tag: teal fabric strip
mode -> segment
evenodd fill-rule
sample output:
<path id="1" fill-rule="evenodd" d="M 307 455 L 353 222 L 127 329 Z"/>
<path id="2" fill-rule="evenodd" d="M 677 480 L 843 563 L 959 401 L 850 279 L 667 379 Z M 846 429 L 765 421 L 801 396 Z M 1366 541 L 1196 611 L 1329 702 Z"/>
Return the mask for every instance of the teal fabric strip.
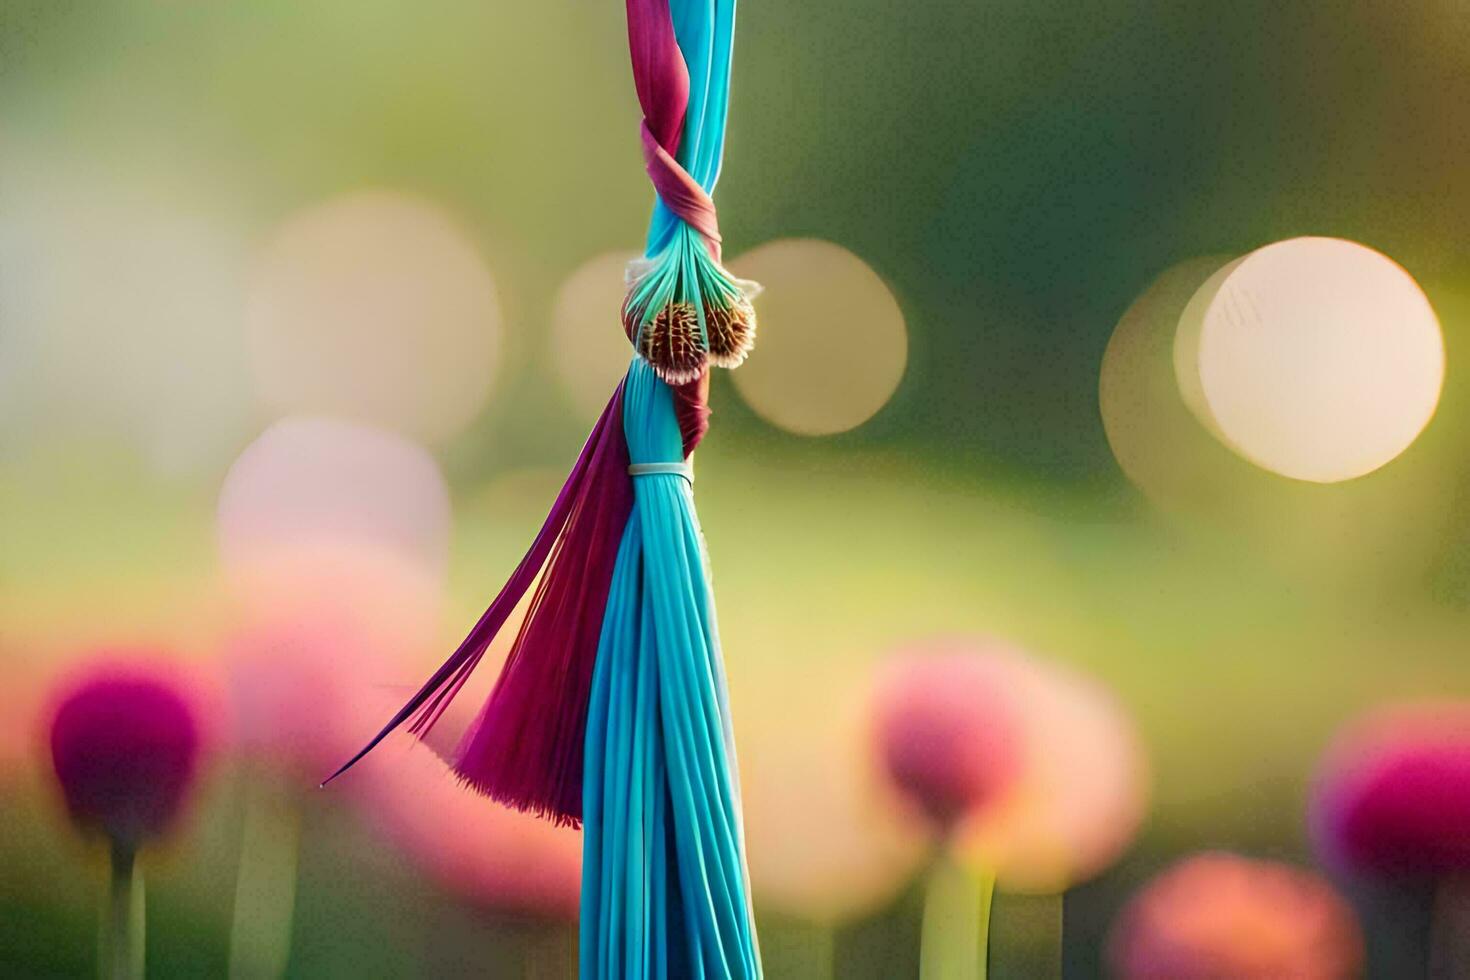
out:
<path id="1" fill-rule="evenodd" d="M 690 79 L 689 99 L 683 133 L 676 159 L 707 192 L 713 193 L 721 171 L 728 111 L 736 4 L 733 0 L 669 0 L 677 41 L 685 59 Z M 668 244 L 682 222 L 656 196 L 645 251 L 645 256 L 654 257 Z"/>
<path id="2" fill-rule="evenodd" d="M 585 768 L 581 970 L 582 978 L 759 978 L 762 974 L 750 902 L 730 712 L 704 543 L 693 504 L 692 488 L 678 472 L 649 471 L 634 483 L 635 504 L 622 540 L 610 590 L 589 707 Z M 681 458 L 682 444 L 670 390 L 644 361 L 634 358 L 625 386 L 624 425 L 633 466 L 663 466 Z"/>

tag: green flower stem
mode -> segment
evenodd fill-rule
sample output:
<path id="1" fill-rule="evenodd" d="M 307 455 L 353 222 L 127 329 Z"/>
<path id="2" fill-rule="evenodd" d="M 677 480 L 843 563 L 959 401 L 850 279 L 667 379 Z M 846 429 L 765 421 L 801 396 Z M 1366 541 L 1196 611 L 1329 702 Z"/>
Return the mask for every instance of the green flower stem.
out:
<path id="1" fill-rule="evenodd" d="M 299 796 L 269 777 L 249 778 L 245 787 L 244 819 L 229 950 L 228 976 L 233 980 L 280 977 L 286 972 L 292 937 L 301 818 Z"/>
<path id="2" fill-rule="evenodd" d="M 111 980 L 139 980 L 144 974 L 145 932 L 145 913 L 142 875 L 136 869 L 136 850 L 132 844 L 115 839 L 110 842 L 110 876 L 106 912 L 102 922 L 102 954 L 99 958 L 100 975 Z"/>
<path id="3" fill-rule="evenodd" d="M 987 974 L 991 906 L 994 892 L 994 874 L 974 868 L 958 860 L 946 849 L 940 851 L 928 873 L 924 903 L 920 957 L 920 980 L 984 980 Z"/>
<path id="4" fill-rule="evenodd" d="M 1451 876 L 1441 881 L 1436 888 L 1431 915 L 1429 939 L 1429 977 L 1434 978 L 1458 977 L 1470 961 L 1470 878 Z"/>

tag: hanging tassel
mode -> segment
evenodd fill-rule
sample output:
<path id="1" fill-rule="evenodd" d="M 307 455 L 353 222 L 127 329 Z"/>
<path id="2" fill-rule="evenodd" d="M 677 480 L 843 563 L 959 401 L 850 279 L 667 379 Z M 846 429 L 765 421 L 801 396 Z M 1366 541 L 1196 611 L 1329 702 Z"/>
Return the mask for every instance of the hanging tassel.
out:
<path id="1" fill-rule="evenodd" d="M 708 365 L 738 365 L 754 341 L 754 290 L 723 268 L 713 200 L 723 146 L 734 13 L 734 0 L 675 0 L 676 18 L 668 0 L 626 0 L 635 81 L 644 115 L 642 136 L 648 173 L 658 195 L 644 259 L 632 266 L 622 322 L 636 353 L 627 376 L 600 419 L 529 552 L 457 651 L 338 776 L 405 721 L 421 736 L 437 722 L 538 575 L 541 579 L 496 687 L 459 745 L 453 768 L 471 786 L 499 801 L 584 829 L 581 970 L 584 980 L 704 976 L 757 980 L 762 970 L 752 914 L 730 714 L 704 543 L 694 508 L 690 455 L 708 428 Z"/>

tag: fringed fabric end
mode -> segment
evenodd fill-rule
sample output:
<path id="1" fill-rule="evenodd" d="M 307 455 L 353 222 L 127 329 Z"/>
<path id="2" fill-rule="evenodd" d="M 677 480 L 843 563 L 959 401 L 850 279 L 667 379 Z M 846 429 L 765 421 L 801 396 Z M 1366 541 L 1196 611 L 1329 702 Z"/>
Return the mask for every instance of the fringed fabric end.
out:
<path id="1" fill-rule="evenodd" d="M 457 650 L 367 745 L 322 784 L 346 772 L 393 731 L 406 723 L 413 735 L 426 736 L 462 688 L 519 602 L 540 576 L 528 612 L 490 698 L 460 744 L 452 767 L 467 785 L 514 808 L 538 813 L 560 823 L 580 823 L 583 752 L 588 698 L 606 600 L 617 550 L 633 501 L 622 415 L 621 384 L 593 431 L 534 542 L 511 578 Z"/>
<path id="2" fill-rule="evenodd" d="M 546 820 L 556 826 L 579 831 L 583 827 L 580 806 L 576 813 L 569 813 L 559 807 L 537 802 L 504 792 L 496 780 L 479 778 L 456 767 L 451 769 L 459 785 L 464 787 L 510 809 Z"/>
<path id="3" fill-rule="evenodd" d="M 477 719 L 466 732 L 455 754 L 454 769 L 468 784 L 507 805 L 562 821 L 580 821 L 587 708 L 613 566 L 633 502 L 622 419 L 621 388 L 607 416 L 608 424 L 594 446 L 584 479 L 575 492 L 566 525 L 548 559 L 526 616 L 495 687 Z"/>

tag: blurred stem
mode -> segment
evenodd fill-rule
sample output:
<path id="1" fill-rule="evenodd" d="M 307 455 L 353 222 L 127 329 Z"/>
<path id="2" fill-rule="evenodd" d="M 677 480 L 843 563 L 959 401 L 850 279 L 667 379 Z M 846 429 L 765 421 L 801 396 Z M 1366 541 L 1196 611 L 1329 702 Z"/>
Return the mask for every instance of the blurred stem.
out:
<path id="1" fill-rule="evenodd" d="M 228 976 L 234 980 L 255 980 L 284 976 L 289 958 L 295 900 L 301 816 L 298 796 L 269 777 L 247 779 L 245 790 L 244 820 L 230 941 Z"/>
<path id="2" fill-rule="evenodd" d="M 110 875 L 107 912 L 103 925 L 105 938 L 102 944 L 105 952 L 100 961 L 103 976 L 116 980 L 133 980 L 144 976 L 145 922 L 142 877 L 136 870 L 136 851 L 133 845 L 114 839 L 110 843 Z"/>
<path id="3" fill-rule="evenodd" d="M 806 975 L 815 980 L 832 980 L 836 975 L 835 965 L 836 955 L 836 929 L 834 925 L 823 923 L 814 927 L 811 948 L 813 953 L 809 971 Z"/>
<path id="4" fill-rule="evenodd" d="M 924 903 L 920 956 L 920 980 L 984 980 L 987 974 L 990 916 L 994 887 L 994 875 L 988 871 L 979 871 L 956 859 L 947 848 L 940 851 L 929 871 Z"/>
<path id="5" fill-rule="evenodd" d="M 565 927 L 557 923 L 546 923 L 530 929 L 526 937 L 524 968 L 523 972 L 525 980 L 562 980 L 576 975 L 578 966 L 575 934 Z"/>
<path id="6" fill-rule="evenodd" d="M 1430 925 L 1428 977 L 1432 980 L 1457 980 L 1466 976 L 1470 968 L 1470 879 L 1452 875 L 1441 881 L 1435 891 Z"/>

